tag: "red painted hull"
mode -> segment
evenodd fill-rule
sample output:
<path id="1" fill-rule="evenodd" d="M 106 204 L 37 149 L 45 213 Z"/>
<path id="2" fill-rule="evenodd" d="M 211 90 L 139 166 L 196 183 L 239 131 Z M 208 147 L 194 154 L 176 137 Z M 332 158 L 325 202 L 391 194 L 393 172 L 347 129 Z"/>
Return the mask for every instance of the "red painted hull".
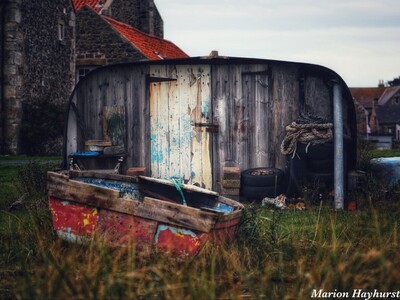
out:
<path id="1" fill-rule="evenodd" d="M 64 188 L 58 182 L 56 190 L 49 188 L 49 204 L 53 219 L 53 228 L 61 238 L 76 242 L 84 242 L 89 240 L 95 235 L 113 246 L 126 246 L 134 243 L 138 250 L 152 248 L 178 256 L 193 256 L 197 254 L 207 241 L 223 243 L 234 239 L 242 216 L 242 207 L 241 203 L 235 203 L 239 209 L 227 214 L 204 212 L 198 209 L 193 209 L 198 215 L 193 217 L 190 208 L 174 204 L 164 204 L 164 201 L 154 200 L 156 205 L 146 198 L 144 202 L 137 204 L 132 201 L 125 201 L 125 206 L 136 205 L 141 209 L 132 209 L 128 207 L 124 210 L 111 206 L 109 207 L 105 204 L 94 206 L 88 195 L 87 201 L 79 199 L 73 194 L 69 197 L 60 197 L 60 192 Z M 200 222 L 199 228 L 189 222 L 185 227 L 185 215 L 182 216 L 182 221 L 169 218 L 164 218 L 157 215 L 160 204 L 168 207 L 173 212 L 181 209 L 188 212 L 188 218 L 195 217 L 197 223 L 200 215 L 209 218 L 203 223 Z M 66 185 L 76 184 L 77 188 L 85 188 L 85 183 L 75 182 L 66 178 Z M 141 213 L 142 206 L 152 204 L 151 209 L 146 208 L 146 214 Z M 97 193 L 102 193 L 102 188 L 97 188 Z M 73 190 L 70 186 L 64 189 Z M 122 203 L 124 199 L 117 199 Z M 161 208 L 159 214 L 164 213 Z M 230 204 L 235 202 L 226 202 Z M 93 188 L 91 185 L 88 189 Z"/>

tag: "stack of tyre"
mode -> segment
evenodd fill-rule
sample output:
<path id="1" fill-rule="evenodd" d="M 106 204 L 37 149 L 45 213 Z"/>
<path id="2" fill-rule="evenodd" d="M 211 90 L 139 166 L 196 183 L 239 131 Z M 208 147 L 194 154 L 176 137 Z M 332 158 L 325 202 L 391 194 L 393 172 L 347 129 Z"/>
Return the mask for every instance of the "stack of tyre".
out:
<path id="1" fill-rule="evenodd" d="M 306 166 L 306 174 L 307 182 L 312 185 L 317 186 L 322 184 L 330 188 L 334 187 L 333 186 L 334 178 L 334 146 L 333 142 L 327 142 L 322 144 L 312 145 L 307 145 L 302 143 L 298 143 L 296 152 L 300 159 L 305 160 Z"/>
<path id="2" fill-rule="evenodd" d="M 240 190 L 241 196 L 245 198 L 249 201 L 259 201 L 265 198 L 265 197 L 274 198 L 281 194 L 285 192 L 286 189 L 284 172 L 280 169 L 267 167 L 260 167 L 258 168 L 253 168 L 245 170 L 241 172 L 241 181 Z"/>

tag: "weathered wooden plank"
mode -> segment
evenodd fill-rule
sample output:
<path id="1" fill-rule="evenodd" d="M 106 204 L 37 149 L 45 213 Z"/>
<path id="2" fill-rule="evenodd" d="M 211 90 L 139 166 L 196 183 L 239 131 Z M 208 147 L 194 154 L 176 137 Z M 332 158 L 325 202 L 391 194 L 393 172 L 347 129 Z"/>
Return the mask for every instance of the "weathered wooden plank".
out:
<path id="1" fill-rule="evenodd" d="M 213 123 L 219 125 L 219 130 L 217 135 L 213 135 L 213 149 L 212 153 L 213 157 L 213 188 L 220 192 L 220 187 L 221 173 L 224 167 L 225 153 L 227 152 L 226 135 L 226 128 L 225 113 L 227 105 L 226 102 L 226 97 L 227 77 L 228 71 L 227 73 L 228 66 L 226 65 L 220 66 L 212 65 L 211 72 L 213 78 L 211 82 L 212 99 Z"/>
<path id="2" fill-rule="evenodd" d="M 188 158 L 191 162 L 192 167 L 191 174 L 192 183 L 197 184 L 203 187 L 211 189 L 212 187 L 212 170 L 210 154 L 211 133 L 208 132 L 205 127 L 196 126 L 196 124 L 212 124 L 211 111 L 210 70 L 210 66 L 195 66 L 190 69 L 192 80 L 187 83 L 189 90 L 189 97 L 188 102 L 190 103 L 192 132 L 191 143 L 191 151 Z"/>
<path id="3" fill-rule="evenodd" d="M 242 170 L 252 167 L 269 165 L 270 129 L 268 123 L 270 118 L 271 112 L 268 88 L 268 78 L 267 74 L 268 66 L 261 64 L 254 64 L 252 65 L 225 65 L 213 67 L 213 98 L 218 100 L 214 103 L 214 122 L 218 122 L 220 126 L 217 142 L 219 146 L 218 151 L 214 151 L 214 161 L 219 161 L 219 169 L 215 172 L 219 172 L 224 167 L 231 166 L 238 167 Z"/>
<path id="4" fill-rule="evenodd" d="M 164 174 L 168 175 L 160 178 L 170 178 L 172 177 L 181 178 L 188 180 L 190 176 L 188 175 L 186 166 L 182 160 L 184 153 L 190 149 L 190 145 L 188 143 L 188 136 L 190 137 L 191 133 L 190 131 L 183 132 L 181 129 L 181 123 L 188 121 L 188 118 L 181 119 L 181 108 L 184 104 L 185 100 L 181 99 L 180 90 L 182 87 L 183 82 L 180 77 L 178 81 L 171 84 L 167 83 L 164 85 L 167 90 L 163 91 L 166 95 L 162 94 L 160 101 L 167 96 L 168 102 L 169 113 L 166 117 L 166 120 L 161 122 L 166 122 L 169 126 L 168 134 L 169 140 L 166 146 L 169 148 L 164 148 L 164 153 L 166 153 L 167 160 L 165 166 L 165 170 Z"/>
<path id="5" fill-rule="evenodd" d="M 267 75 L 268 74 L 264 73 L 255 75 L 256 93 L 256 108 L 257 114 L 255 128 L 256 126 L 256 149 L 257 155 L 256 166 L 271 166 L 270 153 L 274 151 L 271 147 L 271 136 L 272 121 L 271 100 L 269 97 L 269 80 Z"/>
<path id="6" fill-rule="evenodd" d="M 191 222 L 196 222 L 200 221 L 206 224 L 214 225 L 218 218 L 219 218 L 219 214 L 217 213 L 204 211 L 199 209 L 170 202 L 161 201 L 161 200 L 149 197 L 144 197 L 143 203 L 156 207 L 170 211 L 174 214 L 170 215 L 174 218 L 176 214 L 186 215 L 182 218 L 187 218 L 202 219 L 200 220 L 194 220 Z"/>
<path id="7" fill-rule="evenodd" d="M 284 168 L 286 164 L 286 157 L 280 153 L 280 145 L 286 134 L 285 127 L 296 119 L 298 118 L 300 109 L 299 94 L 300 96 L 299 87 L 299 69 L 292 66 L 284 65 L 273 65 L 271 72 L 272 81 L 271 85 L 271 99 L 273 99 L 272 113 L 271 146 L 272 159 L 273 165 L 270 167 Z"/>
<path id="8" fill-rule="evenodd" d="M 160 169 L 159 162 L 162 158 L 160 151 L 160 143 L 158 139 L 158 106 L 154 99 L 158 99 L 159 91 L 161 84 L 159 83 L 150 83 L 150 135 L 151 145 L 150 152 L 151 164 L 150 173 L 152 176 L 156 176 L 160 173 Z"/>
<path id="9" fill-rule="evenodd" d="M 128 86 L 128 92 L 127 105 L 130 109 L 127 109 L 127 121 L 128 127 L 127 131 L 128 135 L 127 142 L 128 156 L 125 164 L 126 168 L 142 166 L 150 169 L 150 138 L 142 138 L 150 136 L 149 124 L 148 119 L 150 114 L 148 96 L 147 98 L 148 88 L 145 78 L 148 71 L 148 67 L 138 67 L 140 68 L 129 69 L 126 76 L 129 76 L 130 83 Z"/>
<path id="10" fill-rule="evenodd" d="M 314 76 L 310 75 L 305 78 L 305 82 L 304 86 L 305 92 L 305 105 L 303 113 L 310 113 L 313 115 L 328 119 L 333 120 L 333 105 L 327 105 L 327 103 L 331 102 L 332 97 L 331 97 L 329 89 L 327 87 L 327 83 L 320 78 Z"/>
<path id="11" fill-rule="evenodd" d="M 100 173 L 95 170 L 83 171 L 78 171 L 72 170 L 68 172 L 69 178 L 72 179 L 76 177 L 82 177 L 80 178 L 88 177 L 93 178 L 106 179 L 120 181 L 135 183 L 139 182 L 138 181 L 138 177 L 127 176 L 125 175 L 115 174 L 109 173 L 111 174 L 106 174 Z"/>
<path id="12" fill-rule="evenodd" d="M 170 89 L 170 82 L 164 81 L 162 82 L 150 83 L 150 122 L 151 152 L 151 163 L 150 172 L 152 176 L 164 178 L 170 178 L 169 171 L 170 135 L 171 125 L 169 121 L 169 116 L 171 109 L 169 104 L 171 100 Z M 165 66 L 159 66 L 150 68 L 151 76 L 163 77 L 167 78 L 168 71 Z"/>
<path id="13" fill-rule="evenodd" d="M 181 188 L 184 190 L 191 191 L 189 192 L 194 192 L 211 195 L 213 196 L 217 196 L 220 195 L 216 192 L 206 189 L 192 185 L 183 185 Z M 166 180 L 155 178 L 143 176 L 139 176 L 139 178 L 149 182 L 153 182 L 158 183 L 169 186 L 174 186 L 174 183 L 168 180 Z"/>

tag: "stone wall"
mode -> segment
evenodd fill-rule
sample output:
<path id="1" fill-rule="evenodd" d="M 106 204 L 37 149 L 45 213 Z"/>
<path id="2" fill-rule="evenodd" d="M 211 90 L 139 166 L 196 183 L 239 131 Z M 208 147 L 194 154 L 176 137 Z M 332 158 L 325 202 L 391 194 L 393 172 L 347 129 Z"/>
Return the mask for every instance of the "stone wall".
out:
<path id="1" fill-rule="evenodd" d="M 2 35 L 3 48 L 2 57 L 3 62 L 1 71 L 2 73 L 2 92 L 1 96 L 2 108 L 3 138 L 2 142 L 2 152 L 16 152 L 18 145 L 18 132 L 21 115 L 21 110 L 22 96 L 21 85 L 22 63 L 21 59 L 23 51 L 22 44 L 23 38 L 21 32 L 21 14 L 20 10 L 21 4 L 21 0 L 8 0 L 3 3 L 3 9 L 2 14 L 3 18 Z"/>
<path id="2" fill-rule="evenodd" d="M 128 41 L 99 15 L 91 9 L 87 7 L 82 7 L 77 14 L 77 43 L 76 47 L 77 53 L 77 65 L 90 65 L 111 64 L 137 61 L 140 60 L 147 58 L 142 54 Z"/>
<path id="3" fill-rule="evenodd" d="M 153 0 L 114 0 L 111 5 L 109 12 L 109 14 L 112 18 L 130 25 L 146 33 L 154 35 L 158 37 L 163 38 L 163 21 Z"/>
<path id="4" fill-rule="evenodd" d="M 153 20 L 154 32 L 153 34 L 161 38 L 164 38 L 164 23 L 160 13 L 159 12 L 155 4 L 154 6 L 153 13 L 154 15 Z"/>
<path id="5" fill-rule="evenodd" d="M 127 41 L 100 16 L 88 8 L 82 8 L 78 13 L 75 21 L 75 13 L 69 0 L 0 0 L 0 118 L 0 153 L 26 153 L 25 149 L 21 149 L 21 138 L 25 139 L 22 128 L 29 128 L 29 124 L 24 123 L 26 114 L 30 114 L 30 123 L 33 115 L 28 111 L 31 107 L 40 111 L 37 105 L 45 103 L 61 106 L 67 102 L 75 83 L 75 65 L 82 65 L 92 66 L 134 61 L 146 59 L 132 44 Z M 163 37 L 163 21 L 155 5 L 153 0 L 114 0 L 109 12 L 113 18 L 131 25 L 147 33 L 153 34 L 159 37 Z M 33 125 L 49 122 L 38 116 Z M 58 124 L 51 124 L 48 126 L 61 126 Z M 63 32 L 61 40 L 59 32 Z"/>
<path id="6" fill-rule="evenodd" d="M 3 91 L 1 100 L 3 111 L 3 146 L 2 153 L 14 153 L 25 152 L 25 149 L 20 149 L 20 133 L 21 125 L 24 121 L 23 108 L 39 101 L 47 101 L 61 105 L 66 103 L 74 85 L 75 59 L 74 61 L 75 27 L 75 14 L 69 0 L 43 0 L 39 1 L 23 0 L 8 0 L 3 3 L 5 21 L 3 30 L 4 40 L 4 63 L 2 67 L 3 78 L 2 85 Z M 63 28 L 63 39 L 59 40 L 59 23 Z M 46 120 L 37 120 L 38 123 Z"/>
<path id="7" fill-rule="evenodd" d="M 5 23 L 5 1 L 1 1 L 3 2 L 0 2 L 0 153 L 4 152 L 5 145 L 4 140 L 4 126 L 3 126 L 5 115 L 3 111 L 3 96 L 4 68 L 4 53 L 5 35 L 4 31 Z"/>
<path id="8" fill-rule="evenodd" d="M 74 85 L 75 55 L 74 49 L 75 43 L 75 15 L 68 1 L 62 0 L 49 0 L 33 1 L 27 0 L 22 7 L 21 14 L 23 19 L 22 26 L 24 45 L 24 66 L 23 75 L 26 79 L 24 83 L 24 92 L 30 98 L 40 97 L 50 97 L 49 101 L 60 103 L 66 103 Z M 59 34 L 60 26 L 64 28 L 63 38 L 61 40 Z"/>

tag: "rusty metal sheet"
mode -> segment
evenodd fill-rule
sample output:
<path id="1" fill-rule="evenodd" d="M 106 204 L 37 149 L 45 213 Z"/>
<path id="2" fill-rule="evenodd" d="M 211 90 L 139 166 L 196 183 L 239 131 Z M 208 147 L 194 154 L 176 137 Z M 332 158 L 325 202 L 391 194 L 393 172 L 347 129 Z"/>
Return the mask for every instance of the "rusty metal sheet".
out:
<path id="1" fill-rule="evenodd" d="M 214 229 L 211 236 L 212 240 L 218 243 L 221 243 L 231 241 L 235 238 L 239 225 L 241 219 L 240 217 L 227 221 L 221 222 L 217 222 L 214 227 Z"/>
<path id="2" fill-rule="evenodd" d="M 209 233 L 201 233 L 190 230 L 179 228 L 174 227 L 166 225 L 159 225 L 156 233 L 154 242 L 157 249 L 165 252 L 174 254 L 180 256 L 195 256 L 204 245 L 207 240 Z"/>
<path id="3" fill-rule="evenodd" d="M 73 241 L 82 241 L 87 238 L 91 237 L 96 229 L 99 217 L 97 209 L 92 207 L 67 201 L 63 201 L 49 196 L 49 204 L 52 215 L 54 229 L 61 238 Z"/>
<path id="4" fill-rule="evenodd" d="M 136 248 L 141 249 L 145 247 L 150 247 L 153 243 L 157 226 L 157 222 L 152 220 L 141 218 L 126 214 L 105 210 L 104 209 L 99 212 L 98 230 L 97 232 L 110 244 L 118 246 L 125 246 L 131 244 L 135 244 Z"/>

